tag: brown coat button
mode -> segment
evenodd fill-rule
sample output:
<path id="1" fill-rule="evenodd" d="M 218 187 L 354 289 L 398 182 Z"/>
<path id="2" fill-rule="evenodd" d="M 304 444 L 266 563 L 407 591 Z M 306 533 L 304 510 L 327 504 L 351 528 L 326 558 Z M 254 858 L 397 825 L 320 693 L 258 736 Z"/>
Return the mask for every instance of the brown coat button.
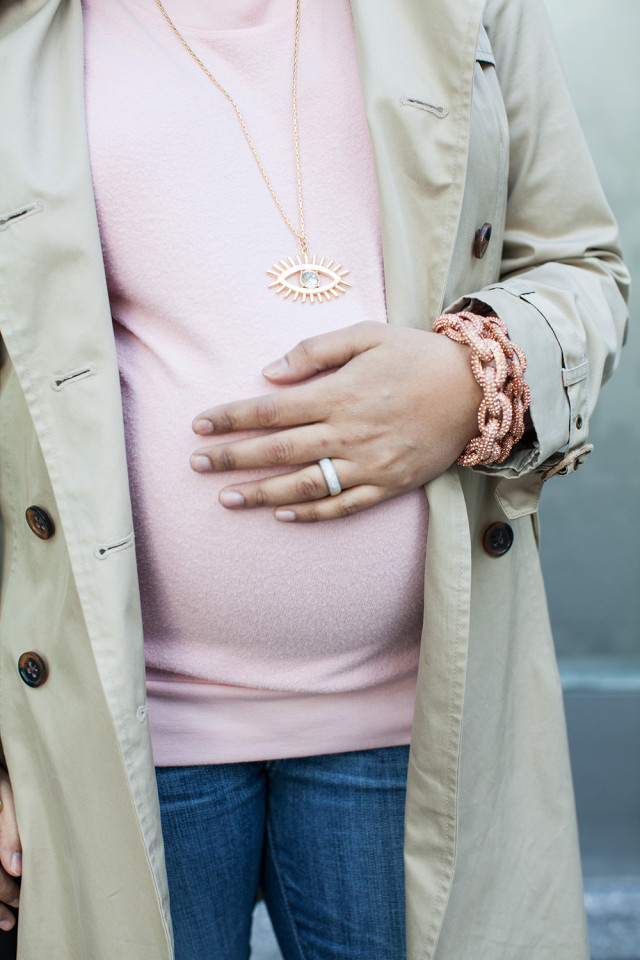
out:
<path id="1" fill-rule="evenodd" d="M 46 682 L 49 672 L 46 660 L 40 654 L 30 651 L 22 654 L 19 659 L 18 663 L 18 667 L 21 678 L 28 686 L 35 687 L 41 686 Z"/>
<path id="2" fill-rule="evenodd" d="M 473 250 L 475 258 L 479 260 L 483 259 L 487 251 L 491 237 L 492 231 L 492 224 L 486 223 L 476 231 Z"/>
<path id="3" fill-rule="evenodd" d="M 501 522 L 497 522 L 490 525 L 485 532 L 483 539 L 483 546 L 485 550 L 490 556 L 499 557 L 507 553 L 513 544 L 514 536 L 512 528 L 508 524 Z"/>
<path id="4" fill-rule="evenodd" d="M 36 506 L 31 506 L 27 508 L 25 515 L 28 525 L 34 534 L 41 539 L 46 540 L 53 536 L 55 529 L 54 522 L 46 511 L 40 507 Z"/>

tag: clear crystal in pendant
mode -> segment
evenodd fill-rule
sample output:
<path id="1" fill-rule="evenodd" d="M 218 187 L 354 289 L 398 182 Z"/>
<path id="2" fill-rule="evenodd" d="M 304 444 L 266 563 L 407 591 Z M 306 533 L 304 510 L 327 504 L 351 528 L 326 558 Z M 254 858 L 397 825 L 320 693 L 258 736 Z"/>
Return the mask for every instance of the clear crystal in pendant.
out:
<path id="1" fill-rule="evenodd" d="M 303 287 L 310 289 L 318 287 L 319 283 L 319 278 L 318 273 L 312 270 L 303 270 L 300 275 L 300 282 Z"/>

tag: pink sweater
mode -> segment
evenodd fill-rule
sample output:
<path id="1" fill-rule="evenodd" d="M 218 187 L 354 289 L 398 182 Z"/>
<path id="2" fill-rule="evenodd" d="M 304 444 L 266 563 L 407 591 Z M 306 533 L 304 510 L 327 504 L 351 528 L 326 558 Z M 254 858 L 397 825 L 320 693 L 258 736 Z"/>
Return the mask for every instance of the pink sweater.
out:
<path id="1" fill-rule="evenodd" d="M 268 509 L 227 512 L 218 502 L 218 490 L 241 475 L 198 475 L 189 468 L 189 454 L 203 442 L 190 431 L 193 416 L 216 403 L 270 392 L 260 370 L 301 339 L 369 319 L 386 323 L 380 232 L 373 164 L 356 64 L 352 22 L 348 0 L 302 0 L 298 102 L 303 190 L 310 250 L 348 266 L 353 288 L 338 300 L 320 305 L 293 303 L 267 289 L 266 270 L 278 259 L 298 253 L 297 243 L 280 216 L 251 155 L 233 109 L 196 66 L 163 19 L 153 0 L 83 0 L 86 34 L 87 114 L 91 162 L 120 368 L 147 658 L 149 713 L 156 764 L 169 765 L 277 758 L 407 743 L 410 735 L 422 611 L 427 502 L 421 490 L 347 519 L 316 525 L 279 524 Z M 298 220 L 291 110 L 291 80 L 295 0 L 167 0 L 167 9 L 211 71 L 235 97 L 285 210 Z"/>

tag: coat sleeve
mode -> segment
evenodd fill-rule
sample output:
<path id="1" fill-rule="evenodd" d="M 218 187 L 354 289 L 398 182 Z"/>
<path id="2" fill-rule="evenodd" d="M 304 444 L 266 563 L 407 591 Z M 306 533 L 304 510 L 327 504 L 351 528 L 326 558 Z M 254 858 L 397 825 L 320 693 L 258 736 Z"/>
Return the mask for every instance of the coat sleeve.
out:
<path id="1" fill-rule="evenodd" d="M 534 426 L 504 464 L 478 470 L 506 477 L 518 477 L 531 472 L 546 474 L 560 466 L 569 473 L 581 459 L 588 439 L 589 421 L 602 383 L 613 372 L 626 331 L 629 276 L 620 256 L 617 226 L 604 195 L 569 96 L 542 0 L 488 0 L 484 23 L 491 42 L 510 129 L 509 193 L 499 282 L 466 296 L 447 309 L 454 311 L 476 299 L 488 304 L 508 325 L 510 337 L 523 348 L 527 359 L 527 378 L 532 394 L 530 414 Z"/>

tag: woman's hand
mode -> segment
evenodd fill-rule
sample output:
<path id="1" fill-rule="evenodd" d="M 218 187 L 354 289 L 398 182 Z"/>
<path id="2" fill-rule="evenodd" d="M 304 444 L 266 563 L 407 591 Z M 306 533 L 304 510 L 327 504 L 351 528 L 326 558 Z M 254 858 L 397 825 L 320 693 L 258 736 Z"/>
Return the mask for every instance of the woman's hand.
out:
<path id="1" fill-rule="evenodd" d="M 21 875 L 21 847 L 16 818 L 12 790 L 8 774 L 4 768 L 0 767 L 0 799 L 1 803 L 0 814 L 0 929 L 7 931 L 12 929 L 15 924 L 15 916 L 6 908 L 5 903 L 17 908 L 19 901 L 19 887 L 16 878 Z"/>
<path id="2" fill-rule="evenodd" d="M 200 447 L 191 457 L 191 467 L 198 472 L 280 467 L 300 467 L 286 473 L 224 487 L 218 498 L 224 506 L 237 509 L 273 504 L 277 520 L 317 521 L 347 516 L 415 489 L 440 474 L 456 460 L 469 440 L 478 434 L 477 412 L 483 395 L 471 372 L 469 349 L 439 334 L 367 322 L 303 341 L 279 361 L 269 365 L 262 373 L 274 384 L 296 384 L 326 370 L 331 374 L 266 396 L 225 404 L 201 413 L 193 422 L 193 431 L 202 436 L 227 434 L 248 430 L 264 430 L 260 436 Z M 343 492 L 331 497 L 317 460 L 332 458 Z"/>

